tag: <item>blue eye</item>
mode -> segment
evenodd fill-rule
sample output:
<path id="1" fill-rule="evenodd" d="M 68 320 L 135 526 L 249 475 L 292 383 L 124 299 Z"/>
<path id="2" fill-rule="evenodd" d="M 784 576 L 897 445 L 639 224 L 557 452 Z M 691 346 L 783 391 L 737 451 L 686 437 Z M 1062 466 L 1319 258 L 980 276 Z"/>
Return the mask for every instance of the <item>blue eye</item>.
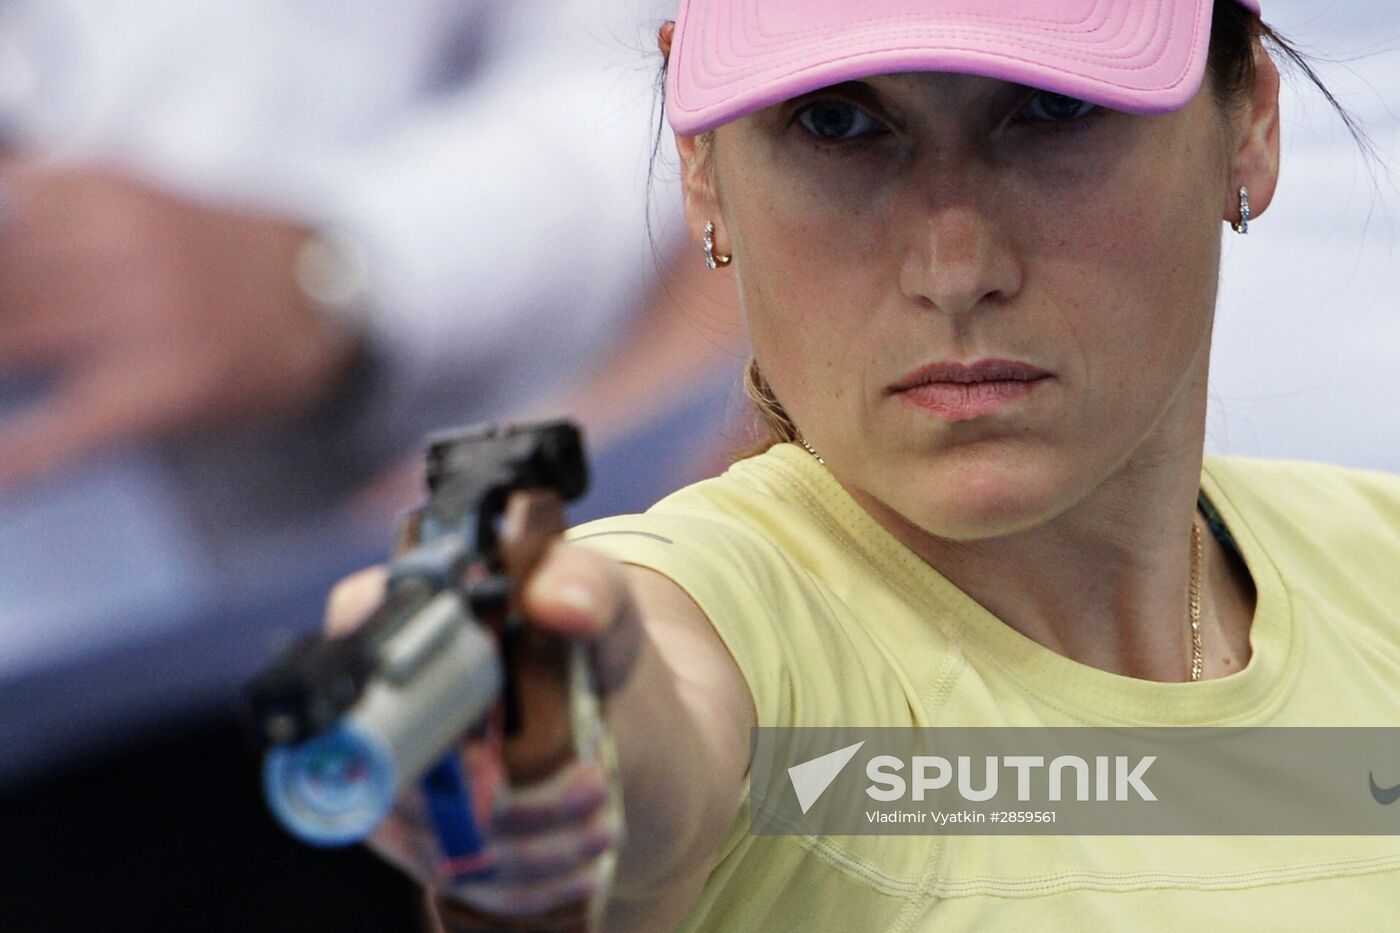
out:
<path id="1" fill-rule="evenodd" d="M 797 121 L 812 135 L 822 140 L 839 141 L 853 140 L 883 130 L 883 124 L 855 105 L 839 100 L 819 100 L 802 108 L 796 115 Z"/>
<path id="2" fill-rule="evenodd" d="M 1038 91 L 1030 99 L 1021 113 L 1031 119 L 1059 123 L 1070 122 L 1088 115 L 1098 108 L 1095 104 L 1065 95 L 1046 91 Z"/>

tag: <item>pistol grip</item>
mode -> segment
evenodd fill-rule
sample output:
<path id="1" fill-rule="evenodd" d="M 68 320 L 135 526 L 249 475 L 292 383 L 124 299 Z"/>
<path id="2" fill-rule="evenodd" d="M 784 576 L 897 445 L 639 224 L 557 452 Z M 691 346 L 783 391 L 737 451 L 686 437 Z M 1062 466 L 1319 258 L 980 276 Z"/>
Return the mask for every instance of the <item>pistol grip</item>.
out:
<path id="1" fill-rule="evenodd" d="M 472 810 L 471 789 L 469 780 L 462 768 L 457 751 L 453 750 L 443 757 L 420 781 L 430 820 L 436 834 L 443 860 L 441 867 L 444 875 L 455 879 L 470 875 L 485 867 L 484 855 L 485 845 Z"/>

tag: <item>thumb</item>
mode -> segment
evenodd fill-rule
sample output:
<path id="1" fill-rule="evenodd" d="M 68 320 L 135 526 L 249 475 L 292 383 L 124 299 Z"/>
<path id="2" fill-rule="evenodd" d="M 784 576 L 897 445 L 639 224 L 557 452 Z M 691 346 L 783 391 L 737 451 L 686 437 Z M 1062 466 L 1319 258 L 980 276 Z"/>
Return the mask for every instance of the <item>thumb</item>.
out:
<path id="1" fill-rule="evenodd" d="M 348 634 L 364 623 L 378 606 L 383 602 L 387 586 L 388 572 L 386 567 L 380 565 L 363 569 L 341 580 L 333 587 L 327 601 L 324 628 L 329 637 L 336 638 Z"/>
<path id="2" fill-rule="evenodd" d="M 552 544 L 528 582 L 522 595 L 522 608 L 533 623 L 563 637 L 581 639 L 591 643 L 599 687 L 606 693 L 621 685 L 630 673 L 640 649 L 642 634 L 639 612 L 620 563 L 598 552 L 576 545 L 557 541 Z"/>

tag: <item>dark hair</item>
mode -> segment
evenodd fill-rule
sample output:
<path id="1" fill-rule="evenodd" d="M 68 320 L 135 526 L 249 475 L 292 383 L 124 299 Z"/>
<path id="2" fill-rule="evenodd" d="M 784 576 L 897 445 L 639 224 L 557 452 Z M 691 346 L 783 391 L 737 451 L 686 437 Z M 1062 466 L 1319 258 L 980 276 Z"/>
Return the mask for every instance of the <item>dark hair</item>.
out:
<path id="1" fill-rule="evenodd" d="M 1379 159 L 1372 142 L 1354 116 L 1340 103 L 1315 71 L 1310 57 L 1236 0 L 1215 0 L 1212 16 L 1212 27 L 1207 64 L 1212 90 L 1218 105 L 1227 108 L 1238 103 L 1253 87 L 1255 79 L 1253 45 L 1257 41 L 1283 59 L 1314 85 L 1336 112 L 1363 153 L 1372 160 Z"/>
<path id="2" fill-rule="evenodd" d="M 1254 49 L 1257 42 L 1295 68 L 1318 89 L 1339 116 L 1362 152 L 1374 165 L 1380 161 L 1374 146 L 1357 120 L 1336 98 L 1317 74 L 1308 56 L 1236 0 L 1214 0 L 1207 64 L 1207 75 L 1216 103 L 1223 109 L 1238 107 L 1252 90 L 1256 78 Z M 735 455 L 736 460 L 762 453 L 774 444 L 799 441 L 800 434 L 759 369 L 756 360 L 751 358 L 744 374 L 744 387 L 759 422 L 756 426 L 765 437 Z M 657 84 L 658 99 L 661 103 L 647 184 L 650 192 L 656 162 L 665 133 L 664 98 L 666 67 L 663 61 Z"/>

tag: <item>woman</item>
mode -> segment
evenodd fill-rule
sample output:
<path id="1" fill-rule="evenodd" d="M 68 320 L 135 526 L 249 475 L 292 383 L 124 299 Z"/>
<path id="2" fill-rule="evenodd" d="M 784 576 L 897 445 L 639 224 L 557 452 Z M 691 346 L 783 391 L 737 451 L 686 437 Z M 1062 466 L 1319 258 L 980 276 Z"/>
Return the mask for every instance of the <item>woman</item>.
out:
<path id="1" fill-rule="evenodd" d="M 710 266 L 737 277 L 755 355 L 749 385 L 772 433 L 773 446 L 648 511 L 577 528 L 529 583 L 528 604 L 539 625 L 595 641 L 622 773 L 626 842 L 600 776 L 589 768 L 498 813 L 492 875 L 457 887 L 452 898 L 502 913 L 536 912 L 595 892 L 617 848 L 607 929 L 874 929 L 1278 927 L 1364 928 L 1400 899 L 1400 847 L 1385 837 L 751 836 L 747 821 L 748 730 L 753 726 L 1386 725 L 1400 702 L 1400 585 L 1390 571 L 1400 553 L 1400 479 L 1336 468 L 1203 457 L 1206 388 L 1222 221 L 1242 233 L 1270 207 L 1279 168 L 1278 76 L 1254 0 L 1066 0 L 985 4 L 947 0 L 834 0 L 806 4 L 689 0 L 661 38 L 690 224 Z M 405 818 L 379 835 L 380 850 L 433 884 L 431 842 Z M 342 625 L 371 584 L 346 588 L 331 617 Z"/>

